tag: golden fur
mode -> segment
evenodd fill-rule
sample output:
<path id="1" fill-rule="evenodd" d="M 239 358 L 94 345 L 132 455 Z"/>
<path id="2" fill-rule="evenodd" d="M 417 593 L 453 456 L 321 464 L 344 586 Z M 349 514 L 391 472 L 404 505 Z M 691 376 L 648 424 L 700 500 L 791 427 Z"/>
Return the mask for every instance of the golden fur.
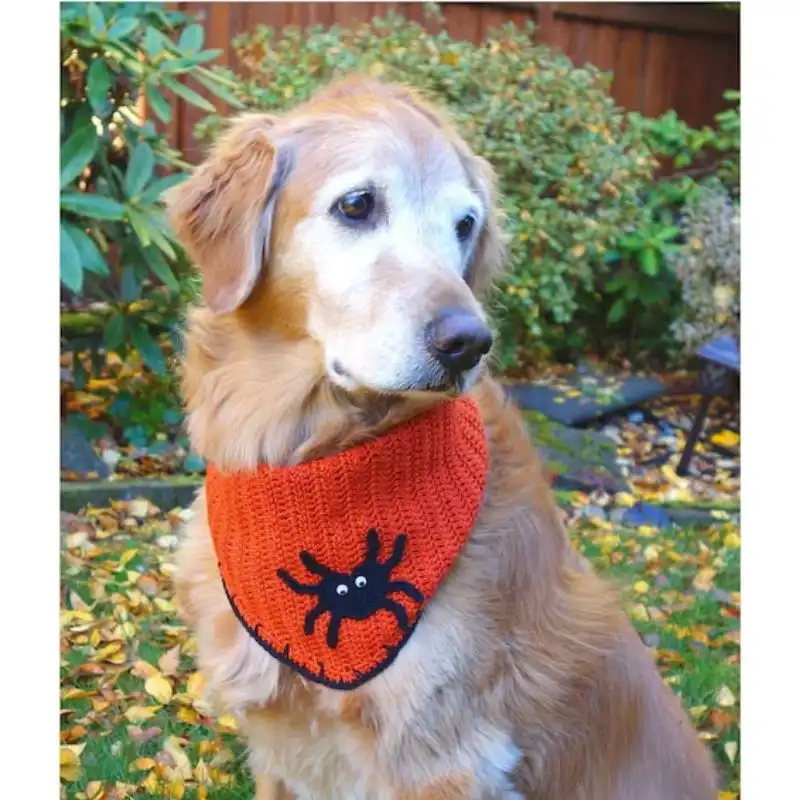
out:
<path id="1" fill-rule="evenodd" d="M 404 649 L 388 670 L 354 691 L 340 692 L 309 683 L 261 649 L 238 624 L 224 595 L 207 526 L 203 494 L 199 495 L 179 553 L 176 586 L 180 608 L 197 635 L 199 665 L 218 704 L 241 718 L 260 798 L 320 798 L 385 800 L 465 800 L 469 798 L 536 798 L 540 800 L 713 800 L 717 795 L 712 767 L 676 697 L 663 684 L 610 586 L 598 579 L 568 541 L 537 458 L 526 437 L 521 418 L 491 378 L 478 377 L 471 391 L 480 406 L 491 453 L 486 498 L 467 546 Z M 172 223 L 204 274 L 205 306 L 190 311 L 183 379 L 192 444 L 203 455 L 223 468 L 249 468 L 260 462 L 290 464 L 340 450 L 378 434 L 442 398 L 436 393 L 342 389 L 328 372 L 326 346 L 343 335 L 357 337 L 382 323 L 381 304 L 405 302 L 409 326 L 419 325 L 437 306 L 474 306 L 501 263 L 502 239 L 493 207 L 493 179 L 487 163 L 475 157 L 440 115 L 408 90 L 358 79 L 339 83 L 282 119 L 255 115 L 237 120 L 189 181 L 173 191 L 169 204 Z M 332 278 L 321 271 L 334 253 L 309 252 L 308 238 L 325 237 L 324 220 L 313 221 L 316 188 L 349 159 L 385 164 L 401 157 L 428 166 L 426 187 L 461 180 L 489 209 L 463 277 L 444 270 L 445 254 L 424 273 L 403 248 L 386 245 L 370 266 L 364 314 L 346 317 L 342 299 L 324 288 Z M 413 293 L 425 281 L 424 297 Z"/>

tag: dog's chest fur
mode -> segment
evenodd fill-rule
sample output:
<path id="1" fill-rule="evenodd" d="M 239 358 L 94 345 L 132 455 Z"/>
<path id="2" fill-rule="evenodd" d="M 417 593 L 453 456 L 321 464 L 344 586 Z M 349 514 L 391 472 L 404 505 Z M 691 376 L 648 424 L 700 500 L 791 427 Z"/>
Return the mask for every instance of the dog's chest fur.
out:
<path id="1" fill-rule="evenodd" d="M 484 793 L 491 786 L 504 798 L 514 798 L 510 778 L 520 756 L 509 735 L 487 719 L 476 718 L 476 710 L 450 682 L 466 682 L 466 676 L 460 676 L 458 649 L 451 640 L 464 635 L 455 624 L 442 632 L 441 621 L 423 620 L 405 650 L 385 673 L 357 690 L 342 693 L 307 682 L 275 661 L 271 669 L 277 673 L 275 700 L 246 713 L 245 722 L 253 748 L 251 762 L 256 772 L 280 776 L 297 798 L 319 799 L 345 797 L 355 800 L 397 800 L 397 787 L 412 787 L 452 780 L 452 775 L 474 773 L 476 763 L 482 765 L 483 774 L 470 777 L 470 783 L 477 778 Z M 466 734 L 458 718 L 464 714 L 473 718 Z M 434 668 L 429 660 L 432 652 L 440 655 Z M 469 797 L 472 786 L 464 786 L 462 796 Z"/>
<path id="2" fill-rule="evenodd" d="M 476 658 L 482 655 L 481 620 L 463 611 L 462 580 L 447 581 L 425 612 L 409 642 L 387 670 L 354 691 L 336 691 L 306 681 L 272 657 L 251 638 L 234 617 L 219 578 L 200 497 L 177 564 L 192 564 L 191 581 L 183 584 L 181 601 L 197 631 L 199 664 L 207 680 L 210 694 L 241 719 L 249 743 L 253 772 L 281 777 L 297 797 L 395 800 L 402 796 L 390 787 L 422 786 L 482 767 L 481 786 L 496 786 L 502 797 L 514 797 L 509 780 L 520 755 L 510 735 L 477 706 L 487 687 L 475 686 Z"/>

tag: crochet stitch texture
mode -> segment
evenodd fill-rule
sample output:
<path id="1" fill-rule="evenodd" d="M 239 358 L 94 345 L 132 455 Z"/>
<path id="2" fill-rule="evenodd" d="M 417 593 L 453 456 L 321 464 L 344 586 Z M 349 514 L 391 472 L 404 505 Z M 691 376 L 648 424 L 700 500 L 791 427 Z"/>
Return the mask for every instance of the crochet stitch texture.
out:
<path id="1" fill-rule="evenodd" d="M 249 472 L 223 473 L 209 464 L 206 480 L 208 519 L 222 580 L 234 611 L 248 632 L 271 654 L 315 682 L 337 689 L 353 689 L 386 669 L 409 638 L 425 606 L 445 578 L 467 540 L 481 506 L 488 470 L 488 449 L 479 409 L 470 397 L 442 403 L 380 437 L 339 454 L 289 467 L 261 467 Z"/>

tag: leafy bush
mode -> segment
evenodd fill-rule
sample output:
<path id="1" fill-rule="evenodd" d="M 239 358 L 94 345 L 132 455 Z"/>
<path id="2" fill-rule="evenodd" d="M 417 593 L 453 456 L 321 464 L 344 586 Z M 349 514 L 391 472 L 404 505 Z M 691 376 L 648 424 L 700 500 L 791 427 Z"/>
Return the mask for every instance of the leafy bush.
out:
<path id="1" fill-rule="evenodd" d="M 687 203 L 695 206 L 707 181 L 722 186 L 735 197 L 739 192 L 739 131 L 740 127 L 739 92 L 730 90 L 724 93 L 725 100 L 737 102 L 737 106 L 716 114 L 715 125 L 696 130 L 679 119 L 675 111 L 669 111 L 657 119 L 646 118 L 635 112 L 629 114 L 628 123 L 642 135 L 651 153 L 673 172 L 648 184 L 642 197 L 649 219 L 631 234 L 619 238 L 615 250 L 609 253 L 608 259 L 618 263 L 618 272 L 606 285 L 606 291 L 616 298 L 608 313 L 608 322 L 615 327 L 626 326 L 632 351 L 634 340 L 637 351 L 668 356 L 685 349 L 686 340 L 675 333 L 681 329 L 687 306 L 685 276 L 670 268 L 685 256 Z"/>
<path id="2" fill-rule="evenodd" d="M 73 337 L 76 315 L 64 317 L 63 333 L 74 340 L 65 345 L 75 351 L 75 375 L 84 368 L 77 354 L 82 346 L 125 354 L 129 346 L 137 350 L 147 366 L 158 373 L 164 370 L 164 357 L 155 333 L 176 317 L 187 289 L 188 261 L 167 224 L 161 204 L 161 192 L 183 178 L 181 170 L 187 166 L 151 121 L 141 118 L 141 101 L 145 98 L 149 111 L 164 124 L 171 120 L 171 94 L 211 112 L 215 106 L 179 79 L 191 77 L 220 97 L 236 103 L 226 90 L 226 80 L 203 66 L 218 57 L 220 50 L 202 50 L 204 30 L 185 14 L 167 11 L 161 3 L 66 3 L 61 5 L 61 230 L 61 280 L 69 306 L 83 305 L 85 311 L 77 338 Z"/>
<path id="3" fill-rule="evenodd" d="M 233 41 L 248 76 L 238 80 L 234 93 L 246 107 L 273 110 L 299 103 L 328 80 L 355 71 L 414 85 L 447 108 L 472 148 L 487 157 L 497 170 L 511 238 L 508 274 L 494 301 L 501 335 L 501 367 L 519 366 L 532 356 L 570 357 L 594 347 L 604 336 L 626 341 L 626 325 L 640 309 L 628 304 L 611 329 L 607 317 L 616 299 L 607 292 L 608 283 L 619 271 L 619 241 L 638 233 L 649 243 L 652 211 L 641 201 L 656 165 L 639 130 L 626 124 L 626 116 L 609 95 L 610 76 L 591 67 L 576 68 L 568 58 L 532 41 L 530 27 L 520 31 L 511 24 L 492 32 L 487 42 L 479 46 L 451 39 L 447 33 L 430 34 L 420 25 L 393 14 L 352 29 L 317 27 L 307 31 L 287 27 L 280 34 L 266 27 Z M 197 136 L 214 137 L 222 121 L 214 116 L 198 127 Z M 647 254 L 640 263 L 643 277 L 652 278 L 652 260 Z M 229 83 L 236 79 L 231 72 L 215 68 L 214 72 Z"/>
<path id="4" fill-rule="evenodd" d="M 671 167 L 678 171 L 693 167 L 698 168 L 688 170 L 688 174 L 677 172 L 682 183 L 671 185 L 672 194 L 667 198 L 673 205 L 683 203 L 698 185 L 691 178 L 706 176 L 713 173 L 734 193 L 738 193 L 739 185 L 740 123 L 740 91 L 728 90 L 722 94 L 725 100 L 736 105 L 715 114 L 715 126 L 706 126 L 698 130 L 679 119 L 675 111 L 671 110 L 656 119 L 647 118 L 633 111 L 629 116 L 629 122 L 643 137 L 651 152 Z"/>
<path id="5" fill-rule="evenodd" d="M 669 261 L 682 285 L 683 312 L 673 325 L 674 335 L 687 353 L 691 353 L 704 343 L 722 334 L 739 334 L 740 293 L 740 214 L 738 204 L 730 195 L 719 179 L 705 183 L 688 203 L 683 228 L 685 244 Z"/>

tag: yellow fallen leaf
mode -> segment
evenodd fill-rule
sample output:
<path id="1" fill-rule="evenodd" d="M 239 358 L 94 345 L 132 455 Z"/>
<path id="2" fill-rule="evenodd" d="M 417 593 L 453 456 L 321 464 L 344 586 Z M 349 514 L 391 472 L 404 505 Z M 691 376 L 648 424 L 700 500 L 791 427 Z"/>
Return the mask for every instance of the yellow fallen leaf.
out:
<path id="1" fill-rule="evenodd" d="M 79 745 L 61 745 L 59 759 L 60 763 L 60 779 L 66 782 L 74 782 L 80 777 L 80 755 L 86 744 Z"/>
<path id="2" fill-rule="evenodd" d="M 159 702 L 165 705 L 169 703 L 172 698 L 173 692 L 171 684 L 164 676 L 157 672 L 149 677 L 145 682 L 145 690 Z"/>
<path id="3" fill-rule="evenodd" d="M 678 476 L 672 466 L 668 464 L 666 464 L 661 467 L 661 472 L 673 486 L 676 486 L 680 488 L 688 488 L 689 484 L 688 479 Z"/>
<path id="4" fill-rule="evenodd" d="M 740 435 L 730 430 L 726 429 L 718 432 L 711 437 L 711 442 L 721 447 L 730 448 L 737 446 L 740 442 Z"/>
<path id="5" fill-rule="evenodd" d="M 671 487 L 666 493 L 664 499 L 671 502 L 676 502 L 692 504 L 696 501 L 695 496 L 689 488 Z"/>
<path id="6" fill-rule="evenodd" d="M 724 750 L 726 755 L 731 763 L 733 764 L 735 760 L 738 750 L 738 746 L 736 742 L 731 741 L 724 744 Z"/>
<path id="7" fill-rule="evenodd" d="M 217 719 L 217 727 L 221 732 L 230 733 L 234 733 L 238 731 L 238 725 L 234 717 L 230 715 L 223 715 Z"/>
<path id="8" fill-rule="evenodd" d="M 655 536 L 659 532 L 657 527 L 645 524 L 637 527 L 637 531 L 638 535 L 645 537 L 651 537 Z"/>
<path id="9" fill-rule="evenodd" d="M 160 794 L 157 776 L 155 771 L 148 772 L 148 774 L 146 779 L 141 783 L 141 788 L 144 789 L 147 794 L 154 796 Z"/>
<path id="10" fill-rule="evenodd" d="M 156 764 L 155 760 L 151 758 L 146 757 L 142 757 L 135 760 L 132 766 L 134 768 L 137 770 L 148 770 L 154 768 Z"/>
<path id="11" fill-rule="evenodd" d="M 635 498 L 632 494 L 625 492 L 619 492 L 614 495 L 613 500 L 614 505 L 621 508 L 629 508 L 634 506 L 636 502 Z"/>
<path id="12" fill-rule="evenodd" d="M 713 588 L 713 580 L 716 575 L 716 570 L 712 568 L 707 567 L 699 570 L 696 575 L 693 581 L 694 587 L 699 591 L 711 591 Z"/>
<path id="13" fill-rule="evenodd" d="M 736 700 L 735 696 L 728 686 L 722 686 L 718 691 L 716 697 L 717 704 L 721 707 L 730 707 L 736 704 Z"/>
<path id="14" fill-rule="evenodd" d="M 177 774 L 184 780 L 189 780 L 192 776 L 192 770 L 190 761 L 188 755 L 186 754 L 180 741 L 177 737 L 171 735 L 167 737 L 164 746 L 164 751 L 168 753 L 174 761 Z"/>
<path id="15" fill-rule="evenodd" d="M 73 610 L 62 610 L 60 616 L 60 622 L 63 627 L 67 626 L 76 621 L 89 623 L 94 622 L 94 616 L 88 611 L 80 609 L 75 609 Z"/>
<path id="16" fill-rule="evenodd" d="M 99 800 L 102 796 L 104 792 L 104 783 L 101 781 L 90 781 L 86 787 L 85 792 L 87 800 Z"/>
<path id="17" fill-rule="evenodd" d="M 633 588 L 636 593 L 641 594 L 646 593 L 649 589 L 649 584 L 645 581 L 641 580 L 636 582 L 635 581 Z"/>
<path id="18" fill-rule="evenodd" d="M 123 552 L 122 556 L 120 557 L 119 564 L 119 568 L 121 569 L 136 556 L 139 552 L 137 548 L 132 548 Z"/>
<path id="19" fill-rule="evenodd" d="M 655 545 L 648 545 L 643 552 L 646 561 L 650 562 L 658 560 L 660 553 L 660 548 Z"/>
<path id="20" fill-rule="evenodd" d="M 131 723 L 136 723 L 144 721 L 154 716 L 155 711 L 158 707 L 133 706 L 124 711 L 124 715 Z"/>
<path id="21" fill-rule="evenodd" d="M 116 641 L 108 644 L 101 648 L 95 655 L 93 660 L 98 661 L 106 660 L 111 656 L 119 652 L 123 646 L 122 641 Z"/>
<path id="22" fill-rule="evenodd" d="M 636 604 L 631 608 L 630 613 L 631 618 L 638 621 L 649 621 L 649 616 L 646 607 L 642 604 Z"/>
<path id="23" fill-rule="evenodd" d="M 194 699 L 199 699 L 202 695 L 205 682 L 201 672 L 195 672 L 188 678 L 186 692 Z"/>
<path id="24" fill-rule="evenodd" d="M 739 536 L 736 532 L 732 532 L 727 534 L 724 538 L 723 543 L 726 548 L 732 549 L 736 549 L 740 547 L 741 541 Z"/>
<path id="25" fill-rule="evenodd" d="M 177 715 L 178 719 L 187 724 L 197 724 L 200 720 L 200 716 L 196 710 L 192 708 L 182 707 L 178 709 Z"/>
<path id="26" fill-rule="evenodd" d="M 93 696 L 96 692 L 93 690 L 89 690 L 73 688 L 62 691 L 62 699 L 79 699 Z"/>
<path id="27" fill-rule="evenodd" d="M 690 714 L 693 720 L 697 721 L 704 716 L 708 709 L 707 705 L 699 705 L 690 708 Z"/>
<path id="28" fill-rule="evenodd" d="M 166 797 L 172 800 L 180 800 L 184 797 L 185 791 L 185 785 L 180 781 L 174 780 L 169 782 L 166 788 L 167 790 Z"/>

